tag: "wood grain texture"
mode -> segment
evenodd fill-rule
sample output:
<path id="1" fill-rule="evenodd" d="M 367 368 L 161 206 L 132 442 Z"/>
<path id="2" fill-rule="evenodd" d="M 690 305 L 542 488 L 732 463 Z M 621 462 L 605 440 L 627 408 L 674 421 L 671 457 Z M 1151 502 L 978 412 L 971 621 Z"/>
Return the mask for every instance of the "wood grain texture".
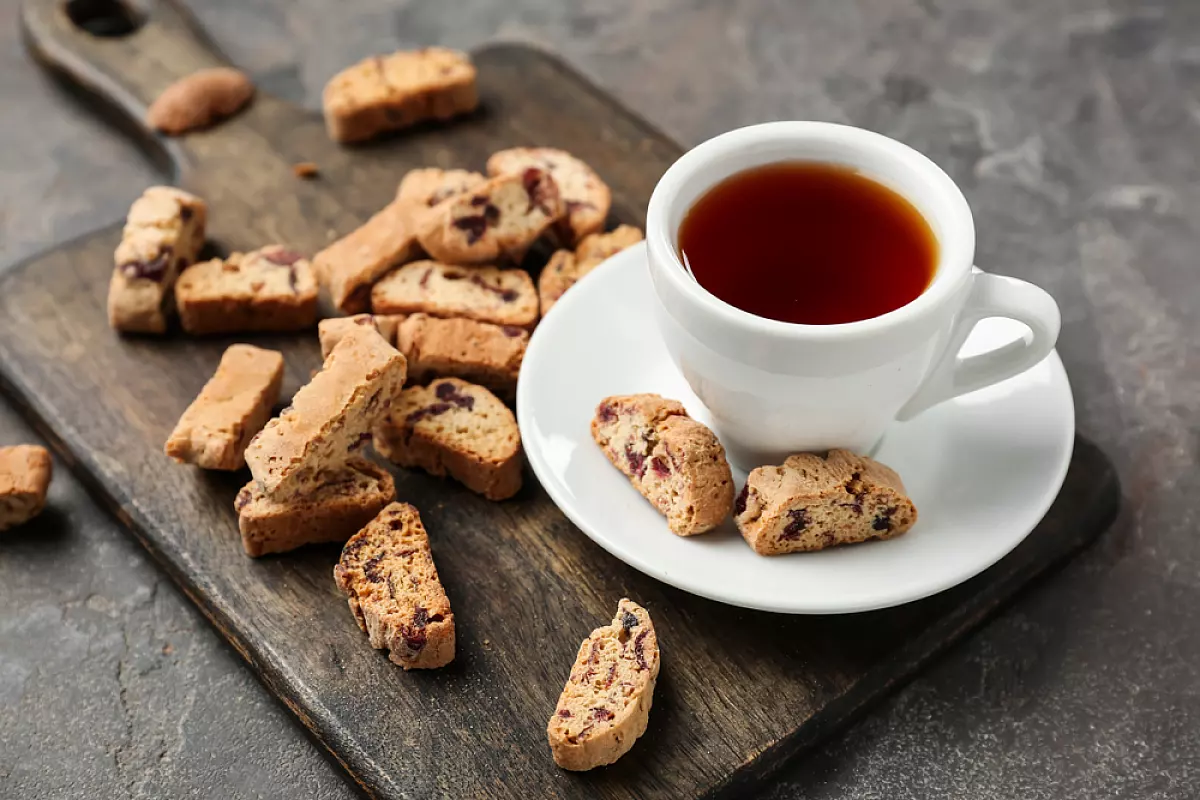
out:
<path id="1" fill-rule="evenodd" d="M 682 797 L 737 792 L 892 688 L 1033 578 L 1083 544 L 1112 518 L 1117 494 L 1111 466 L 1098 450 L 1080 441 L 1063 492 L 1038 531 L 1002 562 L 967 584 L 917 604 L 850 617 L 796 618 L 739 610 L 687 595 L 630 570 L 593 545 L 558 512 L 533 480 L 515 500 L 497 505 L 425 475 L 397 471 L 397 495 L 421 508 L 459 625 L 459 655 L 449 668 L 428 674 L 403 674 L 367 646 L 331 580 L 336 546 L 254 561 L 242 556 L 231 500 L 246 476 L 215 475 L 173 465 L 161 454 L 161 443 L 233 339 L 122 339 L 107 330 L 104 299 L 117 226 L 74 241 L 12 270 L 0 282 L 0 374 L 5 388 L 51 435 L 67 462 L 128 526 L 274 691 L 374 797 Z M 205 196 L 214 212 L 210 237 L 219 249 L 245 249 L 278 240 L 310 253 L 382 207 L 407 168 L 428 165 L 480 168 L 490 151 L 519 144 L 561 145 L 592 163 L 614 188 L 614 218 L 641 225 L 649 191 L 679 149 L 559 63 L 527 48 L 497 47 L 476 53 L 485 108 L 459 125 L 419 130 L 365 147 L 344 150 L 327 141 L 320 118 L 261 94 L 246 112 L 220 128 L 165 143 L 145 132 L 141 137 L 174 163 L 182 186 Z M 639 599 L 653 614 L 665 656 L 648 735 L 615 767 L 585 775 L 562 774 L 550 760 L 543 731 L 580 639 L 607 619 L 622 594 Z M 223 61 L 173 4 L 158 3 L 139 32 L 122 39 L 82 38 L 49 0 L 26 6 L 26 34 L 39 58 L 104 100 L 136 130 L 145 106 L 172 77 Z M 285 351 L 289 395 L 320 362 L 315 333 L 309 337 L 254 337 L 253 342 Z M 299 160 L 320 164 L 320 178 L 300 182 L 290 169 Z"/>

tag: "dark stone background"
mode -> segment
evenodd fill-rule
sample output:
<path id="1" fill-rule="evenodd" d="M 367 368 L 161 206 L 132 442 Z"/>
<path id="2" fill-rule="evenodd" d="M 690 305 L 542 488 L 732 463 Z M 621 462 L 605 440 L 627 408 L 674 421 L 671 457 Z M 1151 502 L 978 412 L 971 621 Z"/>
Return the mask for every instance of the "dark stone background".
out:
<path id="1" fill-rule="evenodd" d="M 1038 586 L 851 730 L 790 767 L 766 796 L 822 798 L 1194 798 L 1200 795 L 1200 483 L 1200 271 L 1196 246 L 1200 217 L 1200 4 L 1192 0 L 964 0 L 730 0 L 427 1 L 207 0 L 190 4 L 221 46 L 265 89 L 314 108 L 327 77 L 364 54 L 431 42 L 467 47 L 492 38 L 523 39 L 551 46 L 685 145 L 747 122 L 808 117 L 853 123 L 893 135 L 928 153 L 960 182 L 976 213 L 982 267 L 1037 280 L 1064 305 L 1062 352 L 1076 392 L 1080 433 L 1102 446 L 1118 467 L 1125 492 L 1122 516 L 1094 547 Z M 0 538 L 0 797 L 352 797 L 351 786 L 125 533 L 93 504 L 61 466 L 41 521 Z M 135 149 L 39 73 L 18 44 L 16 0 L 0 0 L 0 260 L 7 263 L 122 216 L 131 200 L 158 177 Z M 0 444 L 38 439 L 0 402 Z"/>

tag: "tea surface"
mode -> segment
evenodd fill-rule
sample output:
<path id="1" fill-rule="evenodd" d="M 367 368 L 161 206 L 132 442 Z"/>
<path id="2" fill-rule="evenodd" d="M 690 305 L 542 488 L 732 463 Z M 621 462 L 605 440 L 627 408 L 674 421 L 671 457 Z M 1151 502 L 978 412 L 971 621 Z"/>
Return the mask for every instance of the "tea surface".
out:
<path id="1" fill-rule="evenodd" d="M 701 286 L 723 301 L 758 316 L 791 323 L 820 325 L 852 322 L 876 317 L 908 304 L 928 287 L 936 267 L 939 246 L 927 222 L 910 202 L 896 192 L 846 167 L 812 162 L 780 162 L 751 169 L 729 177 L 703 194 L 688 212 L 680 228 L 678 246 Z"/>

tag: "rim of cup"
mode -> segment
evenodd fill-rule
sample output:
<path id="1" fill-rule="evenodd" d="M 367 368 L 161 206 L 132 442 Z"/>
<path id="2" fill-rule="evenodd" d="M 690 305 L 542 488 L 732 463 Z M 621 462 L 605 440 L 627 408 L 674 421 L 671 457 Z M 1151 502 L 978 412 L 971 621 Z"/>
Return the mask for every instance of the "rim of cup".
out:
<path id="1" fill-rule="evenodd" d="M 811 121 L 778 121 L 746 126 L 718 135 L 689 150 L 665 171 L 652 193 L 647 212 L 647 236 L 651 267 L 678 293 L 726 322 L 766 334 L 810 339 L 873 335 L 913 320 L 950 298 L 972 271 L 976 233 L 969 205 L 956 183 L 928 157 L 909 146 L 881 134 L 848 125 Z M 910 303 L 878 316 L 853 322 L 823 325 L 792 323 L 757 316 L 721 300 L 698 283 L 687 271 L 677 249 L 678 227 L 693 202 L 722 180 L 749 168 L 791 161 L 809 161 L 847 166 L 899 193 L 915 206 L 932 229 L 939 248 L 933 279 L 924 292 Z M 714 167 L 719 176 L 694 190 L 699 173 Z M 680 194 L 689 189 L 693 199 L 680 209 Z M 721 162 L 741 164 L 722 172 Z M 887 175 L 880 174 L 880 165 L 885 165 Z"/>

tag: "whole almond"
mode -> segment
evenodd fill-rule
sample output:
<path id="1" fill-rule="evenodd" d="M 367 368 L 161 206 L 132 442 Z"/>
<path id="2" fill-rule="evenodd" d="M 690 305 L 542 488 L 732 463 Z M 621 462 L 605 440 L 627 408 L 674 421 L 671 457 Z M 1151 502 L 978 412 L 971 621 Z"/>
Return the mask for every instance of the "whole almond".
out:
<path id="1" fill-rule="evenodd" d="M 150 106 L 146 115 L 146 123 L 154 129 L 173 136 L 210 125 L 234 114 L 250 100 L 254 93 L 254 87 L 246 75 L 237 69 L 223 67 L 199 70 L 169 85 Z"/>

